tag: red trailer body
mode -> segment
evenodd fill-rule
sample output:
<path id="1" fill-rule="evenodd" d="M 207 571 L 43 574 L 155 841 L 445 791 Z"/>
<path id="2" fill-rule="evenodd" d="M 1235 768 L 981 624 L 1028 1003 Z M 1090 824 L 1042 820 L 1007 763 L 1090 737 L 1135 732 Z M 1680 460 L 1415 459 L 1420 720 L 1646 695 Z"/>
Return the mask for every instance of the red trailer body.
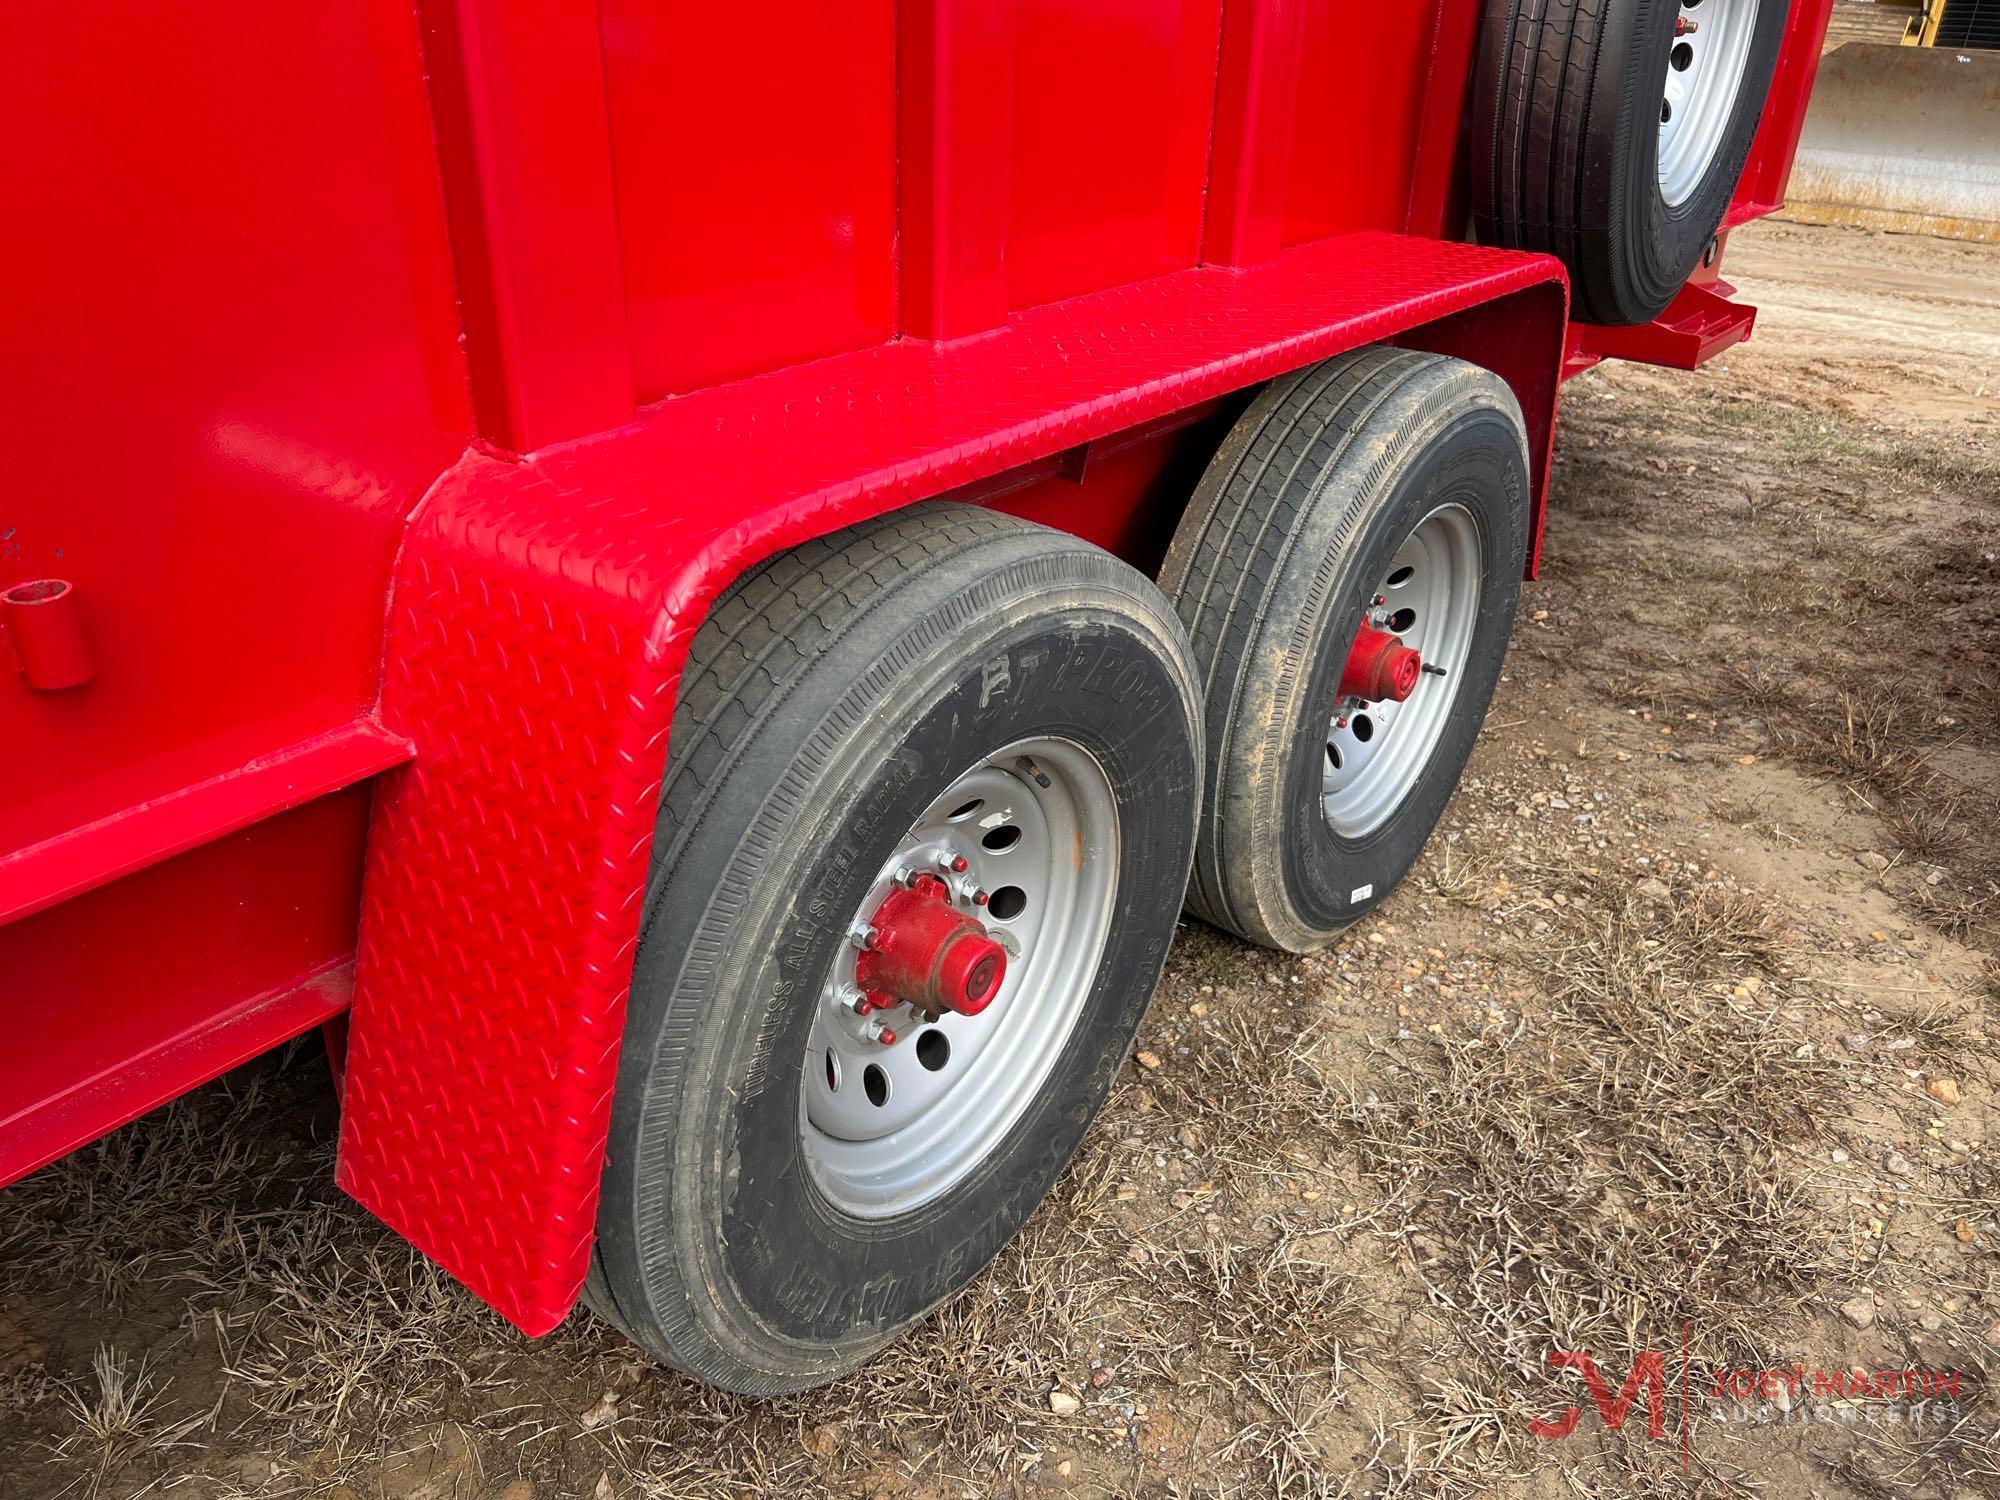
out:
<path id="1" fill-rule="evenodd" d="M 1453 353 L 1501 374 L 1527 417 L 1540 497 L 1561 379 L 1609 355 L 1691 367 L 1751 331 L 1714 257 L 1655 325 L 1612 330 L 1571 323 L 1557 260 L 1467 243 L 1465 128 L 1477 0 L 1358 7 L 1335 0 L 855 0 L 766 11 L 652 0 L 436 0 L 140 12 L 89 0 L 0 19 L 15 87 L 4 96 L 9 476 L 0 503 L 1 611 L 22 670 L 0 685 L 0 1182 L 12 1180 L 280 1041 L 348 1015 L 341 1181 L 530 1333 L 565 1315 L 583 1278 L 669 721 L 689 637 L 730 579 L 773 551 L 912 500 L 952 494 L 1079 534 L 1151 570 L 1222 414 L 1257 383 L 1371 341 Z M 1778 204 L 1831 0 L 1794 0 L 1776 84 L 1728 225 Z"/>

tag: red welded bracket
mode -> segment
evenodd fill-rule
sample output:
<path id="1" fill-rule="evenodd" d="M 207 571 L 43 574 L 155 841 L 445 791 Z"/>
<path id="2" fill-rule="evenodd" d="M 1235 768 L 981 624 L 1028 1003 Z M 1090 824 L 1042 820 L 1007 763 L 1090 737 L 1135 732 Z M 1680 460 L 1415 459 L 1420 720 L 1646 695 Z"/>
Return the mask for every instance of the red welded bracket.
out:
<path id="1" fill-rule="evenodd" d="M 10 923 L 290 809 L 366 780 L 411 758 L 413 746 L 372 719 L 359 719 L 298 743 L 278 749 L 223 773 L 0 856 L 0 926 Z"/>
<path id="2" fill-rule="evenodd" d="M 1549 258 L 1372 232 L 1294 247 L 1250 268 L 1201 267 L 1016 313 L 1003 328 L 954 342 L 904 339 L 663 401 L 618 431 L 506 461 L 470 452 L 428 494 L 399 555 L 388 622 L 382 718 L 417 746 L 415 762 L 379 782 L 367 858 L 340 1148 L 340 1183 L 529 1334 L 550 1330 L 575 1303 L 588 1264 L 618 1056 L 673 703 L 687 648 L 709 605 L 740 571 L 779 549 L 915 500 L 984 482 L 1345 351 L 1421 331 L 1540 370 L 1515 386 L 1533 430 L 1541 491 L 1568 297 L 1561 264 Z M 1483 330 L 1481 308 L 1507 312 Z"/>
<path id="3" fill-rule="evenodd" d="M 281 990 L 246 998 L 212 1013 L 107 1070 L 0 1119 L 0 1186 L 5 1186 L 226 1071 L 320 1025 L 332 1026 L 351 1001 L 353 968 L 345 958 L 315 970 Z"/>
<path id="4" fill-rule="evenodd" d="M 1652 323 L 1633 327 L 1607 327 L 1582 323 L 1571 325 L 1563 368 L 1565 380 L 1611 357 L 1685 370 L 1695 370 L 1717 354 L 1751 337 L 1757 314 L 1756 307 L 1732 301 L 1735 288 L 1718 280 L 1705 285 L 1688 284 L 1664 313 Z"/>

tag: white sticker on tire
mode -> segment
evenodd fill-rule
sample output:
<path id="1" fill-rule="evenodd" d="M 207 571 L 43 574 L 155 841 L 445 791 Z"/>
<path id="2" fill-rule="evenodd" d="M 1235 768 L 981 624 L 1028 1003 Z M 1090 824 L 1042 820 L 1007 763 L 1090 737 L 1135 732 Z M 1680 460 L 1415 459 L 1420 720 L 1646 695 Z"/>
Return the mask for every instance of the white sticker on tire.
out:
<path id="1" fill-rule="evenodd" d="M 1373 895 L 1373 885 L 1369 884 L 1353 890 L 1350 896 L 1350 904 L 1356 904 L 1368 899 Z"/>

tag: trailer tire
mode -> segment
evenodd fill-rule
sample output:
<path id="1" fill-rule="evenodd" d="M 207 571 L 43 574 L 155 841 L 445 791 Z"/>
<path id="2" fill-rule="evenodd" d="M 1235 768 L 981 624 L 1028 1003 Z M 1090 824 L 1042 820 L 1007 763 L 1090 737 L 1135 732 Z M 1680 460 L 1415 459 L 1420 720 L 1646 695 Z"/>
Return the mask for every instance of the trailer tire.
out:
<path id="1" fill-rule="evenodd" d="M 1378 904 L 1415 861 L 1451 795 L 1483 720 L 1505 654 L 1526 555 L 1529 479 L 1524 423 L 1512 391 L 1492 373 L 1442 356 L 1376 347 L 1337 358 L 1272 383 L 1239 419 L 1206 472 L 1172 542 L 1161 581 L 1188 629 L 1204 685 L 1208 758 L 1189 907 L 1206 920 L 1263 946 L 1301 953 L 1320 947 Z M 1385 633 L 1446 658 L 1445 676 L 1421 675 L 1408 700 L 1341 717 L 1345 679 L 1366 610 L 1380 609 Z"/>
<path id="2" fill-rule="evenodd" d="M 1201 762 L 1195 680 L 1180 622 L 1150 581 L 1086 542 L 981 508 L 927 504 L 803 545 L 761 564 L 720 598 L 694 640 L 677 707 L 623 1047 L 587 1298 L 647 1351 L 724 1390 L 763 1396 L 802 1390 L 851 1372 L 976 1274 L 1019 1229 L 1069 1160 L 1123 1063 L 1170 946 L 1188 876 Z M 854 1017 L 850 978 L 891 925 L 884 899 L 933 895 L 1014 955 L 980 1014 L 890 1012 L 898 1037 L 879 1051 L 881 1015 Z M 926 1111 L 869 1135 L 929 1088 L 942 1090 Z M 972 852 L 969 869 L 942 857 L 939 839 Z"/>
<path id="3" fill-rule="evenodd" d="M 1780 49 L 1788 6 L 1778 0 L 1491 0 L 1487 0 L 1473 91 L 1473 205 L 1476 234 L 1483 243 L 1557 255 L 1570 269 L 1575 317 L 1612 326 L 1647 323 L 1664 311 L 1703 258 L 1728 208 L 1756 134 Z M 1697 31 L 1677 36 L 1682 21 L 1694 21 Z"/>

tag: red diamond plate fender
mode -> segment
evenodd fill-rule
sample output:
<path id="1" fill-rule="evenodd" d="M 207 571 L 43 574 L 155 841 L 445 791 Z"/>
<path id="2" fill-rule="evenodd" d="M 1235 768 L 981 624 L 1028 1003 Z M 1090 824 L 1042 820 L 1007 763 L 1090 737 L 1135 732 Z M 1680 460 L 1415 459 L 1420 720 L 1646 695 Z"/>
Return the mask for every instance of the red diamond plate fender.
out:
<path id="1" fill-rule="evenodd" d="M 382 719 L 416 745 L 416 760 L 380 784 L 368 855 L 339 1164 L 341 1184 L 529 1334 L 550 1330 L 574 1305 L 588 1262 L 620 1035 L 675 690 L 686 649 L 709 604 L 739 571 L 785 545 L 1049 455 L 1318 360 L 1501 299 L 1532 312 L 1526 359 L 1546 375 L 1523 401 L 1543 438 L 1551 424 L 1567 294 L 1555 260 L 1369 233 L 1302 246 L 1251 269 L 1200 268 L 1019 313 L 1005 330 L 948 344 L 906 339 L 662 402 L 630 426 L 511 462 L 470 453 L 435 486 L 411 526 L 392 589 Z"/>

